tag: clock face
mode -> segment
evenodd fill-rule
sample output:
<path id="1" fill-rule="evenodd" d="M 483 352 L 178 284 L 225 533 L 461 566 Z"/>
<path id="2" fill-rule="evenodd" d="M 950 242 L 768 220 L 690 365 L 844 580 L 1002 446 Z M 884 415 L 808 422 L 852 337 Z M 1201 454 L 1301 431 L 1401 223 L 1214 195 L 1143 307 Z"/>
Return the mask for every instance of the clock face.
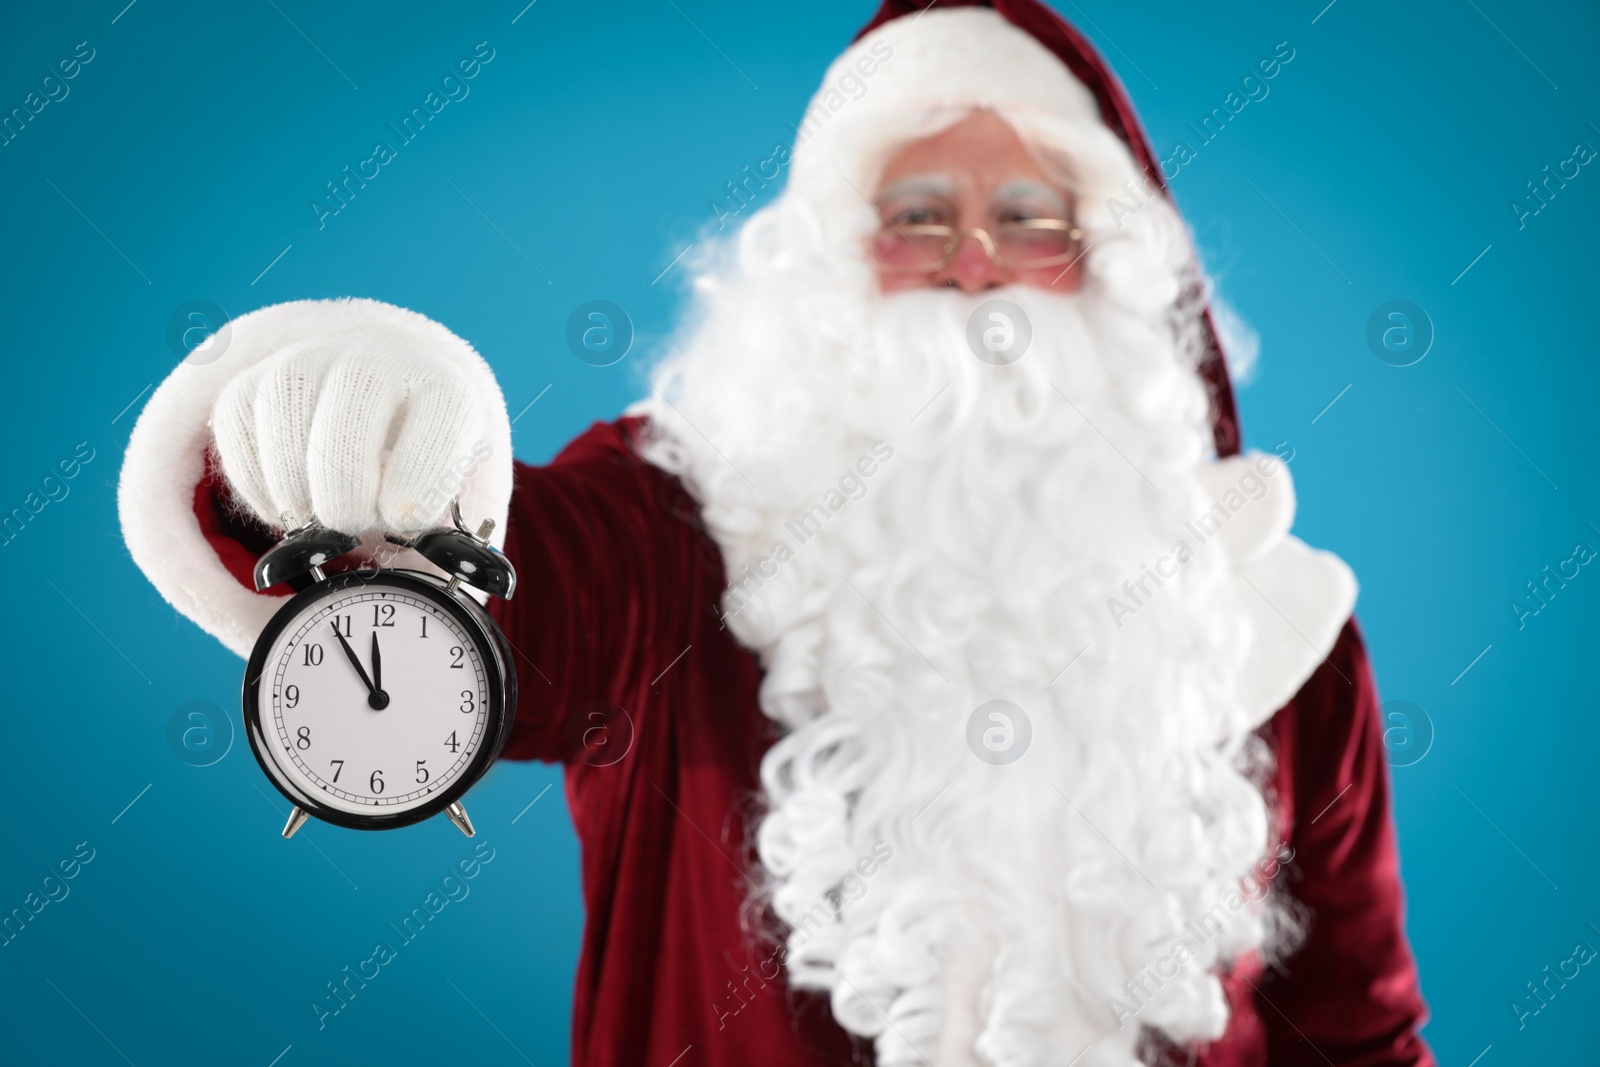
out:
<path id="1" fill-rule="evenodd" d="M 255 697 L 258 753 L 271 760 L 297 791 L 331 809 L 360 816 L 396 815 L 437 801 L 473 767 L 485 746 L 493 744 L 500 701 L 494 667 L 456 611 L 438 601 L 449 596 L 379 579 L 336 586 L 306 603 L 284 622 L 261 659 Z"/>

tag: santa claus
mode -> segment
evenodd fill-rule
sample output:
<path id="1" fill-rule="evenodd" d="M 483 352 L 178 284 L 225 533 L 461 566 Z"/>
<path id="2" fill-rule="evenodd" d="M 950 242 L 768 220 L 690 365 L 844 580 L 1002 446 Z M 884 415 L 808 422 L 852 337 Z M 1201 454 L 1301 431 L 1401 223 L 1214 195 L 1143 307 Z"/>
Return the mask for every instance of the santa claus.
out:
<path id="1" fill-rule="evenodd" d="M 1425 1013 L 1407 944 L 1374 687 L 1351 611 L 1356 585 L 1343 563 L 1291 537 L 1290 449 L 1241 455 L 1231 392 L 1193 250 L 1123 90 L 1082 36 L 1032 0 L 933 8 L 892 0 L 830 70 L 805 120 L 786 189 L 701 266 L 692 317 L 627 417 L 591 428 L 544 468 L 512 462 L 506 407 L 485 361 L 445 328 L 400 308 L 358 299 L 279 304 L 235 320 L 222 358 L 180 367 L 152 398 L 129 444 L 119 500 L 132 555 L 172 604 L 243 655 L 286 591 L 253 592 L 250 566 L 283 529 L 315 522 L 369 539 L 435 526 L 454 496 L 470 519 L 495 517 L 525 592 L 492 610 L 518 654 L 523 686 L 507 757 L 564 762 L 588 909 L 574 1005 L 573 1062 L 585 1065 L 881 1065 L 1432 1064 L 1417 1031 Z"/>

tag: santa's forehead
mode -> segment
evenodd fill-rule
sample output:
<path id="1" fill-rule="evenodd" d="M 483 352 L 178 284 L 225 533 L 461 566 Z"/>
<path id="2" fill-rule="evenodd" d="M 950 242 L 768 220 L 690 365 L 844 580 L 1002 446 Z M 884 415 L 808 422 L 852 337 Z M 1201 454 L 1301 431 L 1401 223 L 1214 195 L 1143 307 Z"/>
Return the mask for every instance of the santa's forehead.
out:
<path id="1" fill-rule="evenodd" d="M 933 197 L 954 197 L 960 190 L 961 183 L 954 175 L 938 172 L 924 172 L 897 178 L 885 184 L 880 194 L 883 198 L 924 196 Z M 995 200 L 1062 200 L 1061 192 L 1047 182 L 1036 178 L 1019 177 L 1006 179 L 995 185 L 990 193 Z"/>

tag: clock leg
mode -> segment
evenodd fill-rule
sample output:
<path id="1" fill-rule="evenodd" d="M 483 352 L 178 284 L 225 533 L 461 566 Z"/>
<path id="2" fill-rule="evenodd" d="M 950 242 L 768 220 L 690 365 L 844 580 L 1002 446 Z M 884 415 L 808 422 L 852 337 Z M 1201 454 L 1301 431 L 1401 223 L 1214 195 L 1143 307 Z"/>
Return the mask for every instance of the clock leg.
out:
<path id="1" fill-rule="evenodd" d="M 448 817 L 461 831 L 464 835 L 470 838 L 475 836 L 475 831 L 469 818 L 464 808 L 460 803 L 456 802 L 451 804 L 446 810 Z"/>
<path id="2" fill-rule="evenodd" d="M 295 805 L 282 831 L 282 836 L 287 839 L 292 837 L 308 818 L 308 813 Z"/>

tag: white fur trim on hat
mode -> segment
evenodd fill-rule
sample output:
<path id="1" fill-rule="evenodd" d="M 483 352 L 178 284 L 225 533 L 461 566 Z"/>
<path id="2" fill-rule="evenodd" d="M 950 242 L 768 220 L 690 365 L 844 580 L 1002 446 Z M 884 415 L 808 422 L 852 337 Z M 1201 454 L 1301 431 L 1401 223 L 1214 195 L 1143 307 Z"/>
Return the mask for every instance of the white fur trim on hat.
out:
<path id="1" fill-rule="evenodd" d="M 260 630 L 287 598 L 258 594 L 245 587 L 223 565 L 203 535 L 194 512 L 194 493 L 204 474 L 206 453 L 212 442 L 210 419 L 219 394 L 232 378 L 287 345 L 313 336 L 361 333 L 394 344 L 414 345 L 450 362 L 471 384 L 483 412 L 483 437 L 491 452 L 462 490 L 462 512 L 472 524 L 489 517 L 495 521 L 494 544 L 502 545 L 513 477 L 510 425 L 501 391 L 487 363 L 468 343 L 421 314 L 377 301 L 351 298 L 338 300 L 309 300 L 273 305 L 230 321 L 226 350 L 213 364 L 181 363 L 155 392 L 132 431 L 119 484 L 119 509 L 124 537 L 133 558 L 162 595 L 177 609 L 240 656 L 247 656 Z M 394 564 L 422 569 L 430 566 L 409 550 Z"/>
<path id="2" fill-rule="evenodd" d="M 1013 118 L 1030 113 L 1100 123 L 1094 96 L 1044 45 L 991 9 L 970 7 L 945 10 L 931 9 L 920 15 L 891 20 L 855 42 L 830 67 L 799 128 L 793 163 L 797 180 L 803 181 L 810 168 L 863 154 L 867 142 L 887 126 L 903 125 L 910 116 L 934 117 L 977 108 L 990 108 Z"/>
<path id="3" fill-rule="evenodd" d="M 1254 621 L 1252 643 L 1240 681 L 1240 698 L 1257 726 L 1293 698 L 1329 654 L 1352 613 L 1358 586 L 1349 566 L 1331 552 L 1311 548 L 1294 536 L 1284 536 L 1275 547 L 1239 570 L 1240 577 L 1247 587 L 1240 594 Z"/>
<path id="4" fill-rule="evenodd" d="M 1266 720 L 1294 696 L 1329 653 L 1352 612 L 1358 586 L 1348 566 L 1333 553 L 1313 549 L 1289 534 L 1297 504 L 1288 466 L 1275 456 L 1253 453 L 1203 463 L 1197 471 L 1212 503 L 1215 534 L 1234 563 L 1239 601 L 1252 619 L 1252 638 L 1240 682 L 1240 697 L 1252 727 Z"/>

